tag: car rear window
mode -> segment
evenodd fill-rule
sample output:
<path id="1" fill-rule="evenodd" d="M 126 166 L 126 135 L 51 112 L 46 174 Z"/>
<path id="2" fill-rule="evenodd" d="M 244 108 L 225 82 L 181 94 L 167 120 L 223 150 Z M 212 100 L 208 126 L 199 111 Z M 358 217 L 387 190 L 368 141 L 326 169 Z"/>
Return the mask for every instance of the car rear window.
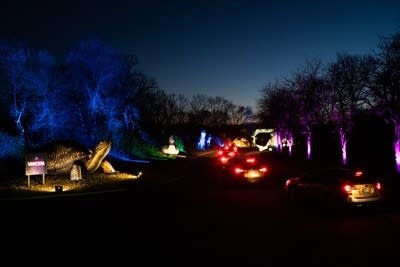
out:
<path id="1" fill-rule="evenodd" d="M 343 169 L 325 169 L 316 172 L 315 176 L 322 180 L 334 182 L 335 181 L 340 181 L 344 180 L 357 182 L 360 181 L 370 181 L 375 179 L 375 178 L 369 175 L 364 171 L 359 170 Z"/>

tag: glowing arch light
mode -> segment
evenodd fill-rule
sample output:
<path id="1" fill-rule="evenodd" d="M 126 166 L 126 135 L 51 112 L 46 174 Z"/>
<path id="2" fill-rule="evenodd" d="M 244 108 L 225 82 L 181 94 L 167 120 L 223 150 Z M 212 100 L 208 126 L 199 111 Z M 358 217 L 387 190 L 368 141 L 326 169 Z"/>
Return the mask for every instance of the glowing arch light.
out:
<path id="1" fill-rule="evenodd" d="M 253 134 L 252 137 L 252 145 L 253 147 L 257 147 L 260 150 L 258 151 L 270 150 L 276 147 L 277 147 L 276 138 L 274 138 L 276 134 L 274 130 L 275 129 L 256 129 Z M 270 134 L 271 136 L 271 137 L 265 145 L 263 145 L 257 144 L 257 135 L 263 133 Z"/>

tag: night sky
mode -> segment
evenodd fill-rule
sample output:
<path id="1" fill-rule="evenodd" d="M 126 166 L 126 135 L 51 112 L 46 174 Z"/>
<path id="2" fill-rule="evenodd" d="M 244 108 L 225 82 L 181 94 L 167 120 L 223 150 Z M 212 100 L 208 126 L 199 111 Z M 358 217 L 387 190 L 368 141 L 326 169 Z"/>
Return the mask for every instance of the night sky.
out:
<path id="1" fill-rule="evenodd" d="M 0 12 L 0 38 L 12 37 L 25 42 L 31 47 L 49 50 L 61 62 L 69 49 L 89 37 L 97 37 L 105 43 L 124 53 L 137 55 L 139 62 L 138 68 L 151 78 L 155 78 L 161 88 L 169 93 L 183 93 L 189 97 L 195 94 L 203 94 L 211 96 L 221 96 L 240 105 L 255 107 L 256 101 L 260 96 L 260 90 L 265 84 L 288 77 L 309 59 L 318 58 L 326 62 L 332 62 L 340 51 L 358 55 L 374 51 L 380 36 L 392 34 L 400 30 L 400 1 L 349 1 L 283 1 L 205 1 L 133 1 L 114 0 L 110 1 L 75 1 L 71 0 L 51 1 L 2 1 Z"/>

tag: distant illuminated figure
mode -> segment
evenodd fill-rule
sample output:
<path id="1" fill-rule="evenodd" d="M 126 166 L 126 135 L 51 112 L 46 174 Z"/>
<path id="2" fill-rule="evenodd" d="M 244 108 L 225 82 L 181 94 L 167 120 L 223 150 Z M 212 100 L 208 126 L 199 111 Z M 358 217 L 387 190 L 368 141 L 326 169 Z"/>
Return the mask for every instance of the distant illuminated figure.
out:
<path id="1" fill-rule="evenodd" d="M 200 134 L 200 136 L 197 146 L 198 149 L 203 150 L 205 149 L 206 141 L 206 135 L 207 135 L 205 130 L 202 130 Z"/>
<path id="2" fill-rule="evenodd" d="M 246 139 L 248 138 L 243 137 L 239 138 L 240 137 L 233 139 L 233 143 L 238 147 L 250 147 L 250 142 Z"/>
<path id="3" fill-rule="evenodd" d="M 169 145 L 162 148 L 162 152 L 166 154 L 175 155 L 179 154 L 179 149 L 177 149 L 175 145 L 175 141 L 174 136 L 171 135 L 169 138 Z"/>
<path id="4" fill-rule="evenodd" d="M 215 144 L 215 145 L 220 147 L 224 146 L 224 144 L 223 140 L 219 137 L 215 137 L 213 140 Z"/>
<path id="5" fill-rule="evenodd" d="M 209 134 L 206 140 L 206 145 L 208 149 L 211 145 L 212 136 Z"/>

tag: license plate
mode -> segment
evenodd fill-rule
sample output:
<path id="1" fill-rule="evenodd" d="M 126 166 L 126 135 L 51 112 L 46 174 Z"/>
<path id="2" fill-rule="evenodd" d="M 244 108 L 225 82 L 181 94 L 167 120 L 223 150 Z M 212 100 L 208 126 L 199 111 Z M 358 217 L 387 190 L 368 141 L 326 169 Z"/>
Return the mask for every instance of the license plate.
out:
<path id="1" fill-rule="evenodd" d="M 244 175 L 244 177 L 249 178 L 258 178 L 262 176 L 260 172 L 256 170 L 251 170 L 247 172 Z"/>
<path id="2" fill-rule="evenodd" d="M 375 193 L 375 189 L 372 187 L 367 187 L 363 189 L 362 192 L 364 194 L 369 195 L 373 195 Z"/>
<path id="3" fill-rule="evenodd" d="M 359 188 L 354 192 L 355 194 L 353 195 L 361 197 L 370 196 L 375 194 L 375 191 L 373 187 L 369 187 L 369 186 L 367 187 Z"/>

